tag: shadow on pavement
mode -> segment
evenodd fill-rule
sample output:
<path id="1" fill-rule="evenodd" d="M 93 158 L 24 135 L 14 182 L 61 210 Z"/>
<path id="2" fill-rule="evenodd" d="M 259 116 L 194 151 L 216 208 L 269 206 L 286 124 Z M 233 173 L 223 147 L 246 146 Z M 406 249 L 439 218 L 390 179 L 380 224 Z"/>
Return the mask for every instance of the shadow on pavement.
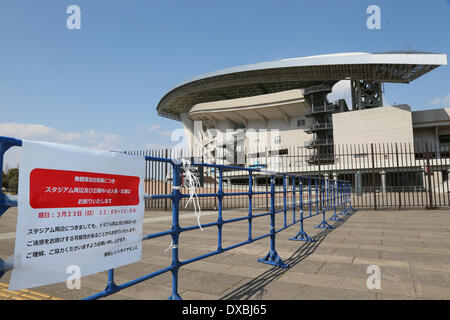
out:
<path id="1" fill-rule="evenodd" d="M 261 300 L 266 291 L 265 288 L 268 284 L 282 276 L 288 269 L 273 267 L 265 272 L 223 296 L 218 300 L 247 300 L 251 298 Z M 288 258 L 283 262 L 291 266 L 295 266 L 314 252 L 326 237 L 330 233 L 335 229 L 347 221 L 351 215 L 340 216 L 343 221 L 337 221 L 332 225 L 333 229 L 325 229 L 311 238 L 315 240 L 315 242 L 304 242 L 302 246 L 299 248 Z"/>

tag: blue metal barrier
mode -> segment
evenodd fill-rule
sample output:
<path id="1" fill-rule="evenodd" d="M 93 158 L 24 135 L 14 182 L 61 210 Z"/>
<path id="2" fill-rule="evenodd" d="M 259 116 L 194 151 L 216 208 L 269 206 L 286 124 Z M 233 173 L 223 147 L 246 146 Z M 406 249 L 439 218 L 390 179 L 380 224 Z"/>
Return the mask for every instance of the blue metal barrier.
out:
<path id="1" fill-rule="evenodd" d="M 180 268 L 188 264 L 204 259 L 265 238 L 270 238 L 270 247 L 267 255 L 257 261 L 281 268 L 288 268 L 276 251 L 276 234 L 295 224 L 300 223 L 300 231 L 290 240 L 305 241 L 315 241 L 304 231 L 304 220 L 322 214 L 322 221 L 316 228 L 332 229 L 331 225 L 327 223 L 326 213 L 331 210 L 334 215 L 328 220 L 335 221 L 341 220 L 337 215 L 350 215 L 354 210 L 351 205 L 351 186 L 349 182 L 338 180 L 325 179 L 320 177 L 304 176 L 292 174 L 271 172 L 258 168 L 246 168 L 214 164 L 199 163 L 191 162 L 191 166 L 214 168 L 219 171 L 218 192 L 197 194 L 198 197 L 216 197 L 218 201 L 217 221 L 188 227 L 181 227 L 179 221 L 180 201 L 191 196 L 181 192 L 182 182 L 182 165 L 180 161 L 164 158 L 145 156 L 145 161 L 166 163 L 172 166 L 173 187 L 171 194 L 159 195 L 145 195 L 145 199 L 170 199 L 172 203 L 172 228 L 168 230 L 143 236 L 143 240 L 149 240 L 165 236 L 172 236 L 172 262 L 169 266 L 122 284 L 116 284 L 114 280 L 114 269 L 108 270 L 108 281 L 105 289 L 84 299 L 96 299 L 108 296 L 116 292 L 162 274 L 172 272 L 172 293 L 169 299 L 182 299 L 178 293 L 178 273 Z M 183 261 L 179 260 L 179 235 L 184 232 L 201 228 L 217 227 L 218 233 L 217 249 L 213 251 Z M 222 229 L 225 224 L 248 220 L 248 240 L 224 247 L 222 241 Z M 230 219 L 223 219 L 223 198 L 234 196 L 248 196 L 248 214 L 244 216 Z M 224 192 L 223 185 L 223 177 L 225 171 L 246 171 L 249 177 L 248 192 Z M 252 227 L 252 220 L 266 216 L 270 216 L 270 232 L 253 238 Z M 252 203 L 254 195 L 270 195 L 270 211 L 254 214 Z M 270 177 L 270 191 L 253 191 L 253 178 L 255 173 L 265 174 Z M 0 164 L 2 164 L 4 152 L 12 146 L 21 146 L 21 141 L 10 138 L 0 137 Z M 0 209 L 17 206 L 17 200 L 12 199 L 1 193 L 0 198 Z M 276 215 L 283 212 L 283 226 L 277 229 L 275 222 Z M 275 198 L 277 194 L 283 194 L 283 204 L 281 209 L 276 208 Z M 0 258 L 0 277 L 11 268 L 6 266 Z M 276 177 L 282 178 L 282 190 L 276 190 Z M 287 222 L 287 213 L 291 209 L 293 216 L 292 221 Z M 288 207 L 288 195 L 291 196 L 292 201 Z M 288 181 L 292 181 L 291 188 L 289 191 Z"/>

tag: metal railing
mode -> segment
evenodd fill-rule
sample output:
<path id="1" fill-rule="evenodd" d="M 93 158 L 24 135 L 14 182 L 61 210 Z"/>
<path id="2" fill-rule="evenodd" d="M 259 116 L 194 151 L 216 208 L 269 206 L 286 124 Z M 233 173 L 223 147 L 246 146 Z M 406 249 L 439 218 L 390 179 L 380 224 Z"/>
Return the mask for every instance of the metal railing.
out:
<path id="1" fill-rule="evenodd" d="M 218 176 L 218 188 L 215 192 L 205 193 L 198 192 L 196 197 L 217 199 L 217 220 L 213 222 L 185 227 L 181 227 L 179 223 L 180 204 L 184 199 L 189 198 L 191 194 L 183 193 L 183 163 L 174 159 L 150 156 L 144 156 L 148 166 L 154 163 L 159 163 L 169 167 L 172 173 L 171 193 L 146 195 L 145 200 L 169 200 L 172 210 L 172 227 L 167 230 L 142 236 L 143 241 L 147 241 L 165 236 L 171 236 L 172 260 L 171 265 L 122 284 L 116 284 L 114 277 L 114 269 L 109 269 L 106 288 L 102 291 L 90 296 L 84 299 L 96 299 L 108 296 L 124 289 L 160 275 L 171 272 L 172 276 L 172 292 L 169 299 L 182 299 L 178 293 L 179 269 L 186 265 L 251 243 L 266 238 L 270 238 L 270 247 L 266 256 L 257 261 L 281 268 L 288 268 L 276 251 L 276 234 L 295 224 L 300 223 L 300 231 L 290 240 L 305 241 L 315 241 L 304 231 L 304 220 L 315 216 L 322 215 L 322 222 L 315 228 L 326 229 L 334 228 L 327 222 L 326 214 L 330 212 L 334 214 L 327 220 L 334 221 L 341 221 L 340 215 L 350 215 L 354 210 L 351 203 L 351 187 L 349 182 L 329 179 L 268 171 L 256 168 L 245 168 L 213 164 L 191 162 L 190 167 L 214 169 Z M 179 260 L 179 249 L 180 235 L 184 232 L 213 227 L 217 228 L 217 249 L 186 260 Z M 241 221 L 248 221 L 248 239 L 225 247 L 223 243 L 223 226 Z M 223 215 L 223 203 L 225 199 L 230 197 L 246 197 L 248 202 L 248 210 L 246 214 L 238 218 L 225 219 Z M 224 185 L 224 179 L 226 171 L 245 171 L 249 179 L 246 191 L 238 192 L 229 192 Z M 270 216 L 270 232 L 254 237 L 252 225 L 253 220 Z M 253 203 L 254 199 L 261 196 L 268 196 L 270 200 L 270 208 L 267 212 L 255 213 Z M 270 182 L 270 189 L 265 191 L 253 186 L 253 182 L 256 174 L 266 176 Z M 20 146 L 20 141 L 0 137 L 1 159 L 9 146 Z M 2 194 L 0 201 L 1 208 L 7 208 L 18 205 L 16 200 L 6 201 Z M 275 220 L 280 214 L 284 219 L 281 227 L 276 228 Z M 14 266 L 7 267 L 1 260 L 0 276 Z M 287 211 L 292 212 L 292 220 L 288 221 Z M 276 200 L 281 198 L 282 202 L 277 205 Z"/>
<path id="2" fill-rule="evenodd" d="M 316 106 L 312 106 L 310 111 L 309 111 L 304 115 L 306 116 L 318 113 L 327 112 L 332 112 L 337 110 L 338 106 L 334 104 L 325 104 L 327 105 Z"/>
<path id="3" fill-rule="evenodd" d="M 310 126 L 310 127 L 305 130 L 308 134 L 309 133 L 316 131 L 323 130 L 329 130 L 333 129 L 333 126 L 331 122 L 326 122 L 328 123 L 315 123 Z"/>
<path id="4" fill-rule="evenodd" d="M 306 142 L 305 145 L 305 147 L 309 148 L 312 147 L 329 145 L 333 145 L 333 139 L 317 139 L 315 138 L 311 140 Z"/>
<path id="5" fill-rule="evenodd" d="M 305 176 L 316 176 L 334 178 L 351 182 L 352 188 L 352 201 L 354 207 L 371 209 L 384 208 L 417 208 L 436 207 L 443 208 L 450 207 L 450 144 L 437 144 L 417 141 L 412 143 L 335 144 L 315 149 L 297 145 L 279 145 L 277 153 L 268 148 L 247 148 L 242 152 L 243 166 L 248 167 L 268 168 L 270 170 Z M 146 182 L 146 193 L 161 194 L 171 189 L 171 181 L 165 179 L 169 173 L 167 165 L 154 163 L 148 166 Z M 245 171 L 225 172 L 224 184 L 227 191 L 242 192 L 248 184 L 248 176 Z M 217 170 L 201 170 L 202 192 L 207 193 L 217 192 L 218 186 Z M 242 196 L 224 199 L 223 208 L 246 208 L 248 204 Z M 254 187 L 266 191 L 270 189 L 270 181 L 257 173 L 254 174 Z M 199 162 L 224 164 L 223 157 L 217 153 L 212 156 L 201 155 L 197 158 Z M 146 209 L 156 208 L 169 210 L 167 200 L 151 200 L 146 203 Z M 254 207 L 269 209 L 269 196 L 262 196 L 253 200 Z M 132 154 L 162 156 L 168 154 L 167 150 L 156 150 L 136 151 Z M 202 207 L 212 209 L 217 208 L 217 200 L 200 199 Z M 187 159 L 194 159 L 193 152 L 184 149 L 184 154 Z"/>

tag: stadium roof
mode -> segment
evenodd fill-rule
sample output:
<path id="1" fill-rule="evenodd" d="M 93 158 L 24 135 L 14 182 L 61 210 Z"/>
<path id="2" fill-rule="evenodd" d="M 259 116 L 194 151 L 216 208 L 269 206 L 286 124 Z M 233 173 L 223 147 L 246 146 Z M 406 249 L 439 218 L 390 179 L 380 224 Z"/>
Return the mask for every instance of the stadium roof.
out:
<path id="1" fill-rule="evenodd" d="M 447 65 L 447 54 L 441 54 L 421 52 L 401 51 L 399 52 L 373 53 L 356 52 L 321 55 L 265 62 L 224 69 L 201 75 L 180 84 L 171 90 L 162 98 L 157 107 L 158 114 L 165 117 L 180 120 L 180 114 L 189 111 L 192 106 L 199 103 L 229 99 L 233 99 L 307 87 L 324 83 L 332 85 L 341 80 L 367 80 L 385 82 L 407 83 L 442 65 Z"/>

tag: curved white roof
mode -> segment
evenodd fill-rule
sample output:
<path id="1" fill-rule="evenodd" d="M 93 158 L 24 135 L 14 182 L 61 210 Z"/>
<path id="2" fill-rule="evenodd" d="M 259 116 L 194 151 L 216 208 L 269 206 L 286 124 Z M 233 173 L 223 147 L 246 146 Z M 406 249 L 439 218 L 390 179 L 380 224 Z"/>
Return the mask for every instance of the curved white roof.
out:
<path id="1" fill-rule="evenodd" d="M 312 56 L 283 59 L 275 61 L 258 63 L 223 69 L 196 76 L 184 82 L 180 85 L 201 79 L 230 73 L 277 68 L 308 66 L 341 65 L 376 64 L 399 64 L 422 65 L 436 65 L 438 66 L 447 64 L 447 58 L 446 54 L 421 53 L 376 53 L 354 52 L 343 53 L 319 55 Z"/>
<path id="2" fill-rule="evenodd" d="M 168 92 L 160 101 L 157 108 L 159 114 L 170 118 L 179 119 L 180 113 L 188 111 L 192 106 L 198 103 L 251 96 L 305 87 L 324 83 L 333 84 L 340 80 L 346 79 L 357 80 L 369 80 L 385 82 L 396 82 L 407 83 L 417 78 L 439 66 L 448 64 L 446 54 L 414 52 L 367 53 L 363 52 L 345 53 L 318 55 L 306 57 L 292 58 L 246 65 L 219 70 L 197 76 L 180 84 Z"/>

